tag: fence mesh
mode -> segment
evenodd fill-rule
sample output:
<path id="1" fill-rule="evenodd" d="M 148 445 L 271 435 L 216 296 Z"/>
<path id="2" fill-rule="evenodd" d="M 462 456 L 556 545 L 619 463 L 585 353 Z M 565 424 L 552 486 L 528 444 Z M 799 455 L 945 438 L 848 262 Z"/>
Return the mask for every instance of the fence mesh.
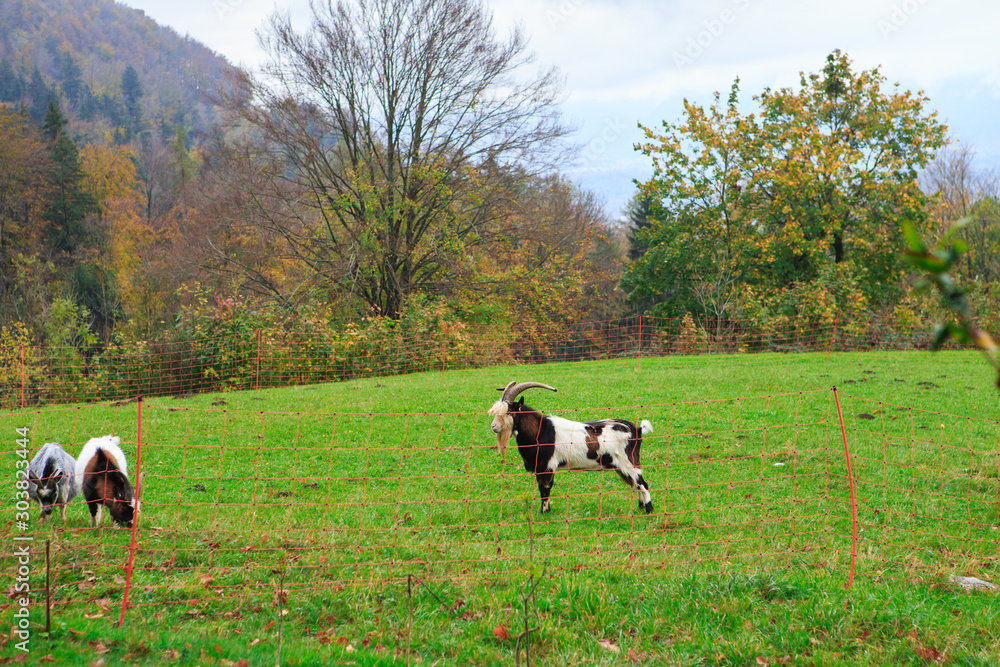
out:
<path id="1" fill-rule="evenodd" d="M 655 432 L 644 437 L 641 465 L 652 492 L 654 513 L 641 513 L 633 492 L 611 471 L 557 471 L 550 514 L 540 514 L 536 486 L 513 446 L 501 457 L 485 413 L 399 414 L 312 413 L 188 408 L 152 401 L 22 411 L 0 417 L 4 431 L 28 426 L 31 451 L 55 439 L 77 456 L 96 420 L 121 437 L 133 481 L 141 479 L 141 509 L 132 531 L 90 526 L 85 504 L 75 500 L 65 526 L 57 516 L 40 526 L 35 506 L 26 527 L 11 523 L 4 529 L 31 541 L 36 562 L 50 539 L 53 605 L 85 605 L 88 614 L 142 616 L 159 605 L 178 604 L 197 609 L 215 602 L 385 585 L 408 578 L 490 581 L 522 574 L 543 563 L 552 571 L 608 570 L 671 574 L 752 572 L 793 567 L 823 567 L 871 578 L 925 579 L 968 568 L 995 577 L 1000 544 L 1000 424 L 839 395 L 845 425 L 842 430 L 832 390 L 732 399 L 563 411 L 560 416 L 583 421 L 616 416 L 654 422 Z M 45 587 L 38 567 L 33 590 Z M 844 439 L 850 452 L 852 476 L 848 475 Z"/>
<path id="2" fill-rule="evenodd" d="M 877 349 L 912 349 L 925 347 L 930 337 L 930 327 L 877 319 L 839 324 L 778 319 L 764 326 L 743 321 L 672 319 L 639 316 L 625 319 L 571 324 L 543 332 L 501 331 L 496 327 L 443 327 L 434 335 L 410 335 L 401 331 L 364 332 L 351 328 L 337 335 L 301 332 L 263 331 L 166 343 L 98 344 L 89 347 L 9 346 L 0 348 L 0 407 L 11 408 L 231 390 L 257 389 L 442 370 L 556 362 L 727 353 L 859 351 Z"/>

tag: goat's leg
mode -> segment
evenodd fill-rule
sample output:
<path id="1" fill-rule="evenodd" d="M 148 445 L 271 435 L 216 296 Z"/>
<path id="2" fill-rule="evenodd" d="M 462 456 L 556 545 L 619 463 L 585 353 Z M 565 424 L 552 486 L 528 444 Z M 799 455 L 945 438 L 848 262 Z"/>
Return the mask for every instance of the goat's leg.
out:
<path id="1" fill-rule="evenodd" d="M 647 514 L 651 514 L 653 510 L 649 488 L 647 483 L 642 475 L 641 470 L 637 469 L 638 473 L 636 483 L 637 481 L 636 488 L 640 495 L 639 506 L 646 511 Z"/>
<path id="2" fill-rule="evenodd" d="M 554 484 L 554 473 L 550 471 L 535 473 L 541 500 L 541 513 L 547 513 L 550 511 L 550 494 Z"/>
<path id="3" fill-rule="evenodd" d="M 606 454 L 602 458 L 601 462 L 603 467 L 613 469 L 618 473 L 622 480 L 626 482 L 632 489 L 638 492 L 639 496 L 639 508 L 644 510 L 648 514 L 652 514 L 653 508 L 648 485 L 642 475 L 641 469 L 632 465 L 626 460 L 619 460 L 617 463 L 610 455 Z"/>

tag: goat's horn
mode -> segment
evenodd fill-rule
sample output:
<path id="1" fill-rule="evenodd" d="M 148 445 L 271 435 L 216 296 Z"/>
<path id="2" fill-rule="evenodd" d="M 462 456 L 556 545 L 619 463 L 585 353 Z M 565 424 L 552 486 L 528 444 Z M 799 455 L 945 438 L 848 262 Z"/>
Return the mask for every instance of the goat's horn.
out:
<path id="1" fill-rule="evenodd" d="M 517 383 L 512 381 L 502 390 L 503 394 L 501 400 L 506 402 L 513 401 L 519 394 L 528 389 L 533 388 L 542 388 L 550 390 L 554 392 L 558 390 L 545 384 L 534 382 L 529 382 Z"/>

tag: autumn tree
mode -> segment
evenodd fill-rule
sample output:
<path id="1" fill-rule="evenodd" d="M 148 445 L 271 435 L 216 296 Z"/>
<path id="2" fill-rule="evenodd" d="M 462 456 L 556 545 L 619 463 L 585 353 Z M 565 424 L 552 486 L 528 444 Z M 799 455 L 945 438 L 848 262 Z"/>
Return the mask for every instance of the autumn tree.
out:
<path id="1" fill-rule="evenodd" d="M 621 312 L 621 298 L 615 294 L 615 287 L 624 265 L 622 251 L 613 243 L 611 224 L 600 201 L 592 192 L 580 189 L 565 178 L 556 174 L 542 176 L 526 177 L 517 185 L 506 238 L 498 248 L 501 252 L 484 255 L 480 260 L 484 283 L 461 301 L 491 310 L 492 322 L 513 317 L 522 326 L 562 326 L 568 322 L 605 319 Z"/>
<path id="2" fill-rule="evenodd" d="M 566 131 L 558 120 L 559 80 L 553 69 L 525 79 L 531 61 L 525 35 L 517 28 L 505 40 L 495 37 L 491 14 L 479 0 L 361 0 L 314 4 L 311 27 L 303 33 L 296 32 L 288 15 L 274 14 L 261 40 L 272 61 L 260 75 L 245 74 L 227 106 L 250 131 L 237 140 L 257 142 L 233 152 L 254 159 L 249 182 L 262 187 L 245 191 L 245 201 L 258 211 L 249 218 L 264 237 L 275 239 L 280 258 L 306 266 L 313 288 L 354 297 L 376 314 L 399 317 L 410 294 L 437 293 L 470 278 L 471 250 L 500 238 L 507 215 L 512 171 L 532 173 L 547 170 L 559 156 L 558 140 Z M 266 287 L 279 299 L 288 300 L 290 293 L 281 285 Z"/>
<path id="3" fill-rule="evenodd" d="M 791 295 L 805 284 L 836 291 L 838 284 L 857 284 L 867 304 L 889 303 L 900 295 L 902 228 L 904 221 L 919 229 L 927 228 L 926 196 L 918 187 L 917 174 L 945 142 L 945 127 L 923 108 L 928 98 L 893 86 L 888 90 L 879 68 L 855 73 L 847 56 L 834 51 L 819 74 L 801 75 L 798 88 L 767 89 L 753 98 L 760 111 L 745 115 L 740 109 L 738 79 L 724 104 L 718 94 L 708 110 L 686 101 L 684 118 L 679 124 L 664 123 L 663 133 L 645 127 L 647 141 L 637 148 L 653 159 L 654 177 L 642 187 L 655 196 L 658 206 L 654 224 L 639 237 L 650 245 L 648 251 L 633 264 L 622 283 L 634 298 L 665 297 L 662 312 L 700 311 L 706 289 L 722 290 L 711 298 L 717 303 L 726 302 L 733 287 L 772 297 L 784 309 L 797 307 Z"/>
<path id="4" fill-rule="evenodd" d="M 81 278 L 94 285 L 82 292 L 88 297 L 84 303 L 97 318 L 102 334 L 107 338 L 116 320 L 126 316 L 139 316 L 147 322 L 150 318 L 149 305 L 157 288 L 149 278 L 147 271 L 151 251 L 156 240 L 156 233 L 144 223 L 142 187 L 136 166 L 138 159 L 134 149 L 126 145 L 114 145 L 109 132 L 103 143 L 90 144 L 81 149 L 81 166 L 84 189 L 93 196 L 98 206 L 99 226 L 103 231 L 99 254 Z"/>
<path id="5" fill-rule="evenodd" d="M 45 226 L 44 214 L 48 191 L 48 149 L 40 132 L 26 115 L 0 107 L 0 321 L 20 319 L 29 319 L 29 311 L 37 304 L 29 304 L 29 295 L 25 293 L 24 272 L 30 259 L 42 254 L 42 243 Z"/>

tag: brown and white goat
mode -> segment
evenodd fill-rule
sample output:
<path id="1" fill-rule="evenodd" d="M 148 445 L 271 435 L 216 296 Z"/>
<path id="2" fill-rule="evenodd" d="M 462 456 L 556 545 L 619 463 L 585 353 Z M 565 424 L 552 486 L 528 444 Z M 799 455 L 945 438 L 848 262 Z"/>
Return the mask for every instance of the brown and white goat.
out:
<path id="1" fill-rule="evenodd" d="M 558 468 L 579 469 L 612 469 L 639 494 L 639 507 L 649 513 L 653 510 L 649 488 L 639 467 L 642 436 L 653 431 L 652 423 L 644 419 L 638 429 L 633 422 L 622 419 L 609 419 L 582 423 L 554 416 L 546 416 L 524 404 L 524 399 L 514 400 L 524 391 L 531 388 L 543 388 L 556 391 L 552 386 L 534 382 L 517 383 L 512 381 L 504 389 L 501 399 L 494 404 L 488 413 L 494 417 L 490 428 L 496 435 L 501 452 L 505 453 L 509 438 L 513 435 L 526 470 L 535 474 L 541 500 L 541 513 L 550 511 L 550 495 L 554 482 L 554 473 Z"/>
<path id="2" fill-rule="evenodd" d="M 75 482 L 78 492 L 83 495 L 91 515 L 91 526 L 99 526 L 102 521 L 104 507 L 107 507 L 115 522 L 127 527 L 131 526 L 136 508 L 135 492 L 128 477 L 125 455 L 119 447 L 120 439 L 116 436 L 107 436 L 93 438 L 87 442 L 76 461 Z"/>

